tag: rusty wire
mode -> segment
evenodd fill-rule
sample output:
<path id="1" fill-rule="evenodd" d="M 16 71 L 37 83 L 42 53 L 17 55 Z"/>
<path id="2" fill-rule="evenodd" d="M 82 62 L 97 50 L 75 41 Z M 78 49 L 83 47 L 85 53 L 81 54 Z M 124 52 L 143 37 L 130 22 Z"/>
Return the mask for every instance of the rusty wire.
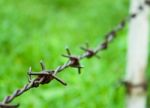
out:
<path id="1" fill-rule="evenodd" d="M 64 70 L 69 67 L 76 68 L 78 69 L 78 72 L 80 75 L 82 66 L 81 67 L 80 60 L 81 60 L 85 58 L 91 58 L 95 56 L 95 57 L 99 58 L 98 53 L 99 52 L 108 48 L 109 43 L 117 36 L 117 33 L 125 27 L 126 23 L 131 20 L 137 17 L 137 15 L 139 15 L 142 10 L 143 10 L 144 6 L 139 6 L 138 12 L 130 15 L 122 21 L 111 31 L 105 35 L 105 37 L 104 41 L 100 44 L 99 44 L 97 48 L 93 49 L 89 48 L 89 46 L 90 45 L 86 44 L 86 47 L 81 47 L 81 49 L 85 52 L 79 56 L 76 56 L 72 55 L 68 47 L 67 49 L 66 47 L 67 55 L 63 55 L 63 56 L 68 58 L 68 61 L 62 65 L 57 67 L 56 69 L 51 70 L 47 70 L 43 61 L 40 62 L 42 70 L 39 72 L 32 72 L 32 68 L 30 66 L 28 73 L 29 78 L 29 82 L 28 83 L 24 85 L 24 87 L 13 92 L 10 96 L 6 96 L 4 100 L 1 102 L 0 103 L 0 108 L 15 108 L 19 107 L 19 104 L 15 105 L 10 105 L 11 102 L 17 97 L 21 95 L 32 88 L 36 88 L 43 84 L 47 84 L 51 82 L 54 79 L 61 83 L 61 84 L 66 85 L 67 85 L 64 81 L 57 77 L 56 74 L 63 71 Z M 37 76 L 36 78 L 32 79 L 32 76 Z M 148 3 L 149 5 L 149 2 Z"/>

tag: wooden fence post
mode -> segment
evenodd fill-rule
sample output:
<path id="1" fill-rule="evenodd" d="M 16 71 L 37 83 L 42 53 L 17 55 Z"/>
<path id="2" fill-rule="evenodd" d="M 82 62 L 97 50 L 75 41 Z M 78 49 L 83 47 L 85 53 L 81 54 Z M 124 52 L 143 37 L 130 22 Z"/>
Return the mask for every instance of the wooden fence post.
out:
<path id="1" fill-rule="evenodd" d="M 129 26 L 128 41 L 128 45 L 127 62 L 127 66 L 125 78 L 127 91 L 126 102 L 126 108 L 146 108 L 146 98 L 147 100 L 146 91 L 146 79 L 145 74 L 147 66 L 148 56 L 148 34 L 149 30 L 148 25 L 148 8 L 145 4 L 143 9 L 144 9 L 137 17 L 130 21 Z M 140 5 L 143 5 L 145 2 L 145 0 L 131 0 L 131 2 L 130 13 L 133 14 L 138 11 Z"/>

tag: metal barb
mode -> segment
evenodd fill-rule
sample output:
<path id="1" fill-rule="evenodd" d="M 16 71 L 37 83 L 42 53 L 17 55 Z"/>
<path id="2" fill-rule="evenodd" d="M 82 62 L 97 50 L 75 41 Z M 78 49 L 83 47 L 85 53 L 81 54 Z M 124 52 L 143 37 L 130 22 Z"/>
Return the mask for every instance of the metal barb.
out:
<path id="1" fill-rule="evenodd" d="M 57 67 L 56 69 L 52 74 L 53 78 L 65 86 L 68 84 L 66 83 L 62 80 L 56 76 L 56 75 L 61 68 L 61 66 Z"/>
<path id="2" fill-rule="evenodd" d="M 54 71 L 49 71 L 51 70 L 47 71 L 43 62 L 40 62 L 42 69 L 42 71 L 40 72 L 33 72 L 31 71 L 28 73 L 30 77 L 33 75 L 36 76 L 38 76 L 34 82 L 33 87 L 37 87 L 41 84 L 46 84 L 50 82 L 53 78 L 57 80 L 59 82 L 64 85 L 67 85 L 64 81 L 57 77 L 56 74 L 61 67 L 59 67 Z M 29 80 L 31 81 L 32 79 Z"/>
<path id="3" fill-rule="evenodd" d="M 67 55 L 62 55 L 65 57 L 69 58 L 70 62 L 70 67 L 73 67 L 78 69 L 78 72 L 80 75 L 82 66 L 80 65 L 80 61 L 79 57 L 73 56 L 70 51 L 68 47 L 66 50 L 67 51 Z"/>
<path id="4" fill-rule="evenodd" d="M 46 67 L 43 61 L 41 59 L 40 64 L 43 71 L 47 68 Z"/>
<path id="5" fill-rule="evenodd" d="M 33 67 L 29 67 L 28 76 L 28 81 L 31 82 L 32 78 L 31 76 L 32 68 Z"/>
<path id="6" fill-rule="evenodd" d="M 80 46 L 81 50 L 85 51 L 87 59 L 88 58 L 92 58 L 94 56 L 98 58 L 99 60 L 100 58 L 97 54 L 96 56 L 96 52 L 92 49 L 89 48 L 89 44 L 87 43 L 86 42 L 85 47 L 81 47 Z"/>

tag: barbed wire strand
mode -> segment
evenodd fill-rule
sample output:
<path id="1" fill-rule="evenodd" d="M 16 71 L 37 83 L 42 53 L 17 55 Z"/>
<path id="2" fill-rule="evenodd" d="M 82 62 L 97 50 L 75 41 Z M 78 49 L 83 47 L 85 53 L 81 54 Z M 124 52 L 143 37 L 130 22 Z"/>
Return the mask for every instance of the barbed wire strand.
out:
<path id="1" fill-rule="evenodd" d="M 43 61 L 40 62 L 42 70 L 43 71 L 37 72 L 32 72 L 32 68 L 30 66 L 28 73 L 29 79 L 29 83 L 25 85 L 24 86 L 24 87 L 13 92 L 10 96 L 6 96 L 4 100 L 1 102 L 0 103 L 0 108 L 15 108 L 19 107 L 19 104 L 15 105 L 9 105 L 15 98 L 21 95 L 32 88 L 36 88 L 43 84 L 47 84 L 53 80 L 54 79 L 61 83 L 61 84 L 66 85 L 68 85 L 65 82 L 56 76 L 57 73 L 61 72 L 67 68 L 71 67 L 73 68 L 77 68 L 79 74 L 81 73 L 81 69 L 82 67 L 80 63 L 80 59 L 81 60 L 85 58 L 91 58 L 95 56 L 95 57 L 99 58 L 98 53 L 99 52 L 108 48 L 109 43 L 116 37 L 118 32 L 124 28 L 126 24 L 127 23 L 131 20 L 137 17 L 144 8 L 144 4 L 143 6 L 139 6 L 138 12 L 135 13 L 130 15 L 118 24 L 115 29 L 114 29 L 110 32 L 105 35 L 105 38 L 103 42 L 95 49 L 90 49 L 88 44 L 87 42 L 86 47 L 82 47 L 80 48 L 86 52 L 79 56 L 76 56 L 72 55 L 68 47 L 67 49 L 66 47 L 67 55 L 63 55 L 63 56 L 68 58 L 69 60 L 67 62 L 53 70 L 46 70 L 45 63 L 44 65 Z M 32 76 L 37 76 L 36 78 L 32 79 Z M 149 2 L 146 2 L 146 4 L 149 4 Z"/>

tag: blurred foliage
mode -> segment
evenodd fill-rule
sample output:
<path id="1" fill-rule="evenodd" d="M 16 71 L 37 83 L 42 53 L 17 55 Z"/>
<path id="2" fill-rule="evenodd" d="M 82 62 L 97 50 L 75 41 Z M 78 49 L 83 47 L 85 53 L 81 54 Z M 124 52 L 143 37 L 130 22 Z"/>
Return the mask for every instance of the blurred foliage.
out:
<path id="1" fill-rule="evenodd" d="M 0 75 L 0 100 L 2 100 L 5 96 L 10 94 L 17 88 L 21 87 L 27 83 L 27 75 L 28 67 L 32 66 L 35 71 L 40 70 L 39 62 L 42 58 L 44 60 L 48 68 L 53 69 L 58 65 L 62 64 L 67 60 L 59 56 L 66 51 L 64 49 L 67 45 L 74 54 L 78 55 L 82 53 L 78 47 L 88 41 L 92 47 L 94 47 L 101 42 L 106 32 L 108 32 L 124 18 L 128 15 L 129 4 L 128 0 L 57 0 L 0 0 Z M 68 69 L 58 75 L 68 83 L 67 87 L 62 86 L 58 82 L 54 81 L 48 85 L 44 85 L 37 89 L 33 89 L 16 99 L 13 103 L 20 103 L 22 108 L 123 108 L 124 104 L 124 88 L 117 86 L 117 82 L 123 77 L 125 71 L 126 57 L 126 29 L 118 33 L 118 37 L 111 44 L 108 50 L 99 54 L 102 58 L 99 60 L 94 58 L 89 60 L 83 60 L 82 63 L 85 67 L 82 71 L 80 77 L 74 69 Z"/>

